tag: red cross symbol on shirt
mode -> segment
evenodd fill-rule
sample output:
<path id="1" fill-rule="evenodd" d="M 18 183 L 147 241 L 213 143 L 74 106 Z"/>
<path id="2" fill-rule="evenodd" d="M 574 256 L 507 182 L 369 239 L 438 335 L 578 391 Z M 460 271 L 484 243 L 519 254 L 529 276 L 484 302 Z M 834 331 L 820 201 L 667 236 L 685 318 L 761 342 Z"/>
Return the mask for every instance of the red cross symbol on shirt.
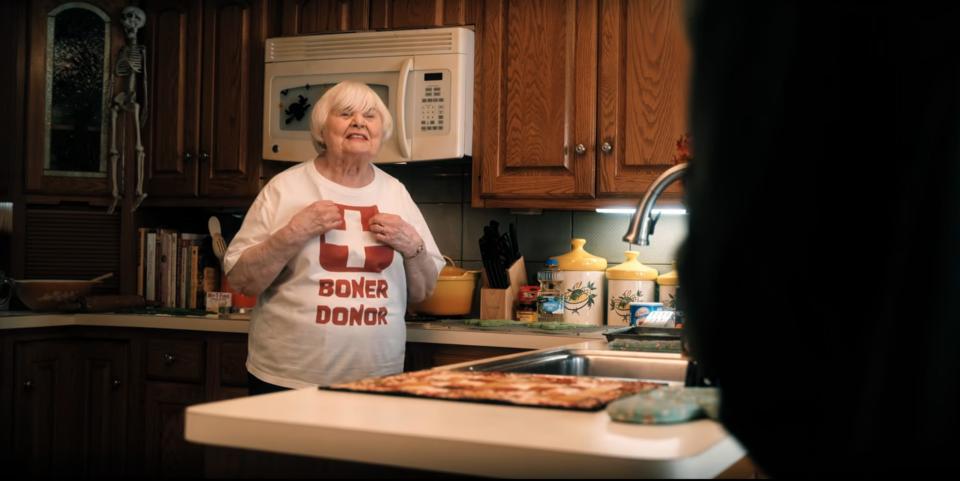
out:
<path id="1" fill-rule="evenodd" d="M 331 229 L 321 236 L 320 243 L 320 263 L 323 268 L 332 272 L 374 272 L 378 273 L 385 269 L 393 262 L 394 250 L 390 247 L 379 243 L 369 229 L 369 219 L 379 212 L 377 206 L 371 206 L 361 207 L 336 204 L 341 213 L 343 224 L 343 229 Z"/>

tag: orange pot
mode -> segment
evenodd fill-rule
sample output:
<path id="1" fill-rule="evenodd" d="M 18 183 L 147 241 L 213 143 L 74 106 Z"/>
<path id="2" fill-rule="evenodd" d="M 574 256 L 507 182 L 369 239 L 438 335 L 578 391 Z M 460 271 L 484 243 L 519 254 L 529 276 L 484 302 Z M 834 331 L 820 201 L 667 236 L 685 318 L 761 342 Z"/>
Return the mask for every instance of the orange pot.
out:
<path id="1" fill-rule="evenodd" d="M 419 314 L 438 316 L 460 316 L 470 314 L 477 280 L 481 271 L 471 271 L 457 267 L 449 257 L 445 256 L 447 264 L 440 272 L 436 286 L 430 297 L 419 303 L 411 303 L 409 309 Z"/>
<path id="2" fill-rule="evenodd" d="M 234 289 L 229 284 L 226 275 L 221 272 L 221 292 L 230 292 L 232 306 L 236 308 L 252 308 L 256 306 L 257 298 L 256 296 L 251 296 L 245 295 Z"/>

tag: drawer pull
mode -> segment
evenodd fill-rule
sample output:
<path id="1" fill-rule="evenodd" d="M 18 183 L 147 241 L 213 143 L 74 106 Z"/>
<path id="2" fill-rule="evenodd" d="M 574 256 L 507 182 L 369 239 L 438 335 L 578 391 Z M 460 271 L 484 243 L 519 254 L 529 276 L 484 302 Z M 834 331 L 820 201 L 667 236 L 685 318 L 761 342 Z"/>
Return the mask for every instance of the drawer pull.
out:
<path id="1" fill-rule="evenodd" d="M 172 356 L 174 355 L 167 353 L 163 353 L 162 357 L 164 364 L 169 365 L 173 364 L 176 360 L 175 356 Z"/>

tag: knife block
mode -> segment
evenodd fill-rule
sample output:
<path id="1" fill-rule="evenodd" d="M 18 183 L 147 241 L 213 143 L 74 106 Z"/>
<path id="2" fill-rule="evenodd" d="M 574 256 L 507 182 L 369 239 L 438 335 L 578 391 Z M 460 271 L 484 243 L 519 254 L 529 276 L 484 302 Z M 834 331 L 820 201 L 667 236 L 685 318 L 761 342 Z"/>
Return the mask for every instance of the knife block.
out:
<path id="1" fill-rule="evenodd" d="M 518 293 L 520 286 L 527 284 L 527 276 L 525 268 L 524 258 L 520 257 L 507 271 L 510 284 L 508 288 L 502 289 L 488 287 L 487 274 L 484 272 L 480 298 L 480 319 L 505 319 L 514 320 Z"/>

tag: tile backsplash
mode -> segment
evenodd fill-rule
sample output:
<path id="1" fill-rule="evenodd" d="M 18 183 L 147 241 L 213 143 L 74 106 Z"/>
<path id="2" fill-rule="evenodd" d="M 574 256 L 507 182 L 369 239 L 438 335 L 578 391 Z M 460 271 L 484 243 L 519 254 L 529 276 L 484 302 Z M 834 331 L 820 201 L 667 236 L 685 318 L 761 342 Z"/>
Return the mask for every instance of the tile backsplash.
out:
<path id="1" fill-rule="evenodd" d="M 403 183 L 421 210 L 442 253 L 450 257 L 465 268 L 479 270 L 481 266 L 478 242 L 483 233 L 483 226 L 494 220 L 500 222 L 500 231 L 505 232 L 510 223 L 516 224 L 519 247 L 525 259 L 528 278 L 534 284 L 537 272 L 547 258 L 569 252 L 571 238 L 583 238 L 587 241 L 584 248 L 590 253 L 605 258 L 611 266 L 625 261 L 624 253 L 630 246 L 621 240 L 629 225 L 630 216 L 625 214 L 603 214 L 585 211 L 546 210 L 539 214 L 515 214 L 507 209 L 475 209 L 470 206 L 470 164 L 462 161 L 444 161 L 379 166 Z M 662 273 L 668 272 L 685 235 L 687 218 L 682 216 L 663 216 L 657 224 L 649 246 L 632 246 L 632 250 L 638 251 L 640 261 Z M 474 311 L 478 311 L 478 302 L 474 302 Z"/>

